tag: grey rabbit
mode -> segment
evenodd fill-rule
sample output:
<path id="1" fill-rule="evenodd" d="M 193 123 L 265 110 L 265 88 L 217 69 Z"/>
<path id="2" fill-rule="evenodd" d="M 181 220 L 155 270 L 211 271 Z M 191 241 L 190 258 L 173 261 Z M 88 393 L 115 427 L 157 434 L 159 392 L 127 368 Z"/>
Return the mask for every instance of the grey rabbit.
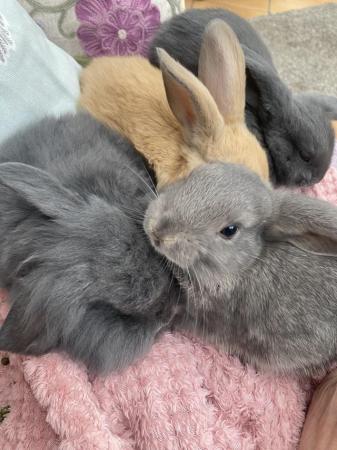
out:
<path id="1" fill-rule="evenodd" d="M 169 322 L 179 296 L 178 285 L 168 270 L 163 270 L 163 258 L 154 251 L 143 229 L 142 218 L 151 197 L 151 179 L 143 160 L 130 143 L 86 114 L 79 114 L 75 116 L 68 115 L 58 119 L 46 119 L 4 143 L 0 149 L 0 285 L 8 289 L 11 303 L 10 311 L 0 331 L 0 349 L 25 354 L 40 355 L 53 350 L 64 351 L 77 360 L 84 362 L 92 373 L 103 373 L 124 368 L 147 350 L 157 335 Z"/>
<path id="2" fill-rule="evenodd" d="M 274 190 L 253 173 L 242 166 L 218 162 L 200 166 L 185 179 L 164 188 L 157 199 L 151 201 L 145 216 L 144 227 L 154 247 L 173 264 L 174 272 L 187 294 L 186 309 L 175 318 L 173 327 L 194 333 L 259 369 L 301 375 L 312 375 L 337 358 L 337 208 L 324 201 L 283 190 Z"/>
<path id="3" fill-rule="evenodd" d="M 207 34 L 210 23 L 215 20 L 224 20 L 236 34 L 245 53 L 247 78 L 246 89 L 246 120 L 248 128 L 254 133 L 263 147 L 267 150 L 272 180 L 275 185 L 311 185 L 322 179 L 330 163 L 334 144 L 334 135 L 330 121 L 337 118 L 337 98 L 330 96 L 313 93 L 292 93 L 279 76 L 269 51 L 264 42 L 248 21 L 228 11 L 221 9 L 211 9 L 199 10 L 193 9 L 174 17 L 162 24 L 150 45 L 149 58 L 151 63 L 158 66 L 157 47 L 163 48 L 173 57 L 197 76 L 200 50 L 203 37 Z"/>

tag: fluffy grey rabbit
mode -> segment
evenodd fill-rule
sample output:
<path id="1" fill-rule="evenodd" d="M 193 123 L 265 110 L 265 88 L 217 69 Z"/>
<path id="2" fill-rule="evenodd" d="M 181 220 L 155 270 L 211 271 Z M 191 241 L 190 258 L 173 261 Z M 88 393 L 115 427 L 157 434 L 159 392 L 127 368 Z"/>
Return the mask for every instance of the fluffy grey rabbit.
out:
<path id="1" fill-rule="evenodd" d="M 65 351 L 72 357 L 85 363 L 92 372 L 103 372 L 123 368 L 147 350 L 160 330 L 168 323 L 179 297 L 177 284 L 168 271 L 163 270 L 163 258 L 154 251 L 143 229 L 142 218 L 151 196 L 151 179 L 141 157 L 126 140 L 85 114 L 58 119 L 47 119 L 8 141 L 0 149 L 0 284 L 9 290 L 11 309 L 0 331 L 0 349 L 25 354 L 40 355 L 53 350 Z"/>
<path id="2" fill-rule="evenodd" d="M 194 170 L 188 177 L 165 188 L 150 205 L 146 213 L 144 227 L 156 249 L 177 267 L 176 274 L 187 291 L 186 311 L 177 321 L 176 326 L 193 332 L 260 369 L 271 369 L 278 372 L 311 375 L 337 358 L 337 208 L 323 201 L 286 191 L 272 190 L 255 175 L 242 166 L 220 163 L 211 163 Z"/>
<path id="3" fill-rule="evenodd" d="M 228 11 L 221 9 L 207 9 L 203 10 L 191 10 L 176 16 L 162 24 L 150 47 L 149 58 L 152 63 L 158 66 L 156 47 L 164 48 L 170 55 L 195 74 L 198 74 L 199 56 L 203 39 L 203 34 L 207 33 L 212 21 L 219 18 L 231 26 L 238 38 L 245 54 L 247 73 L 246 96 L 246 117 L 247 125 L 267 150 L 272 178 L 275 185 L 309 185 L 318 182 L 324 175 L 330 163 L 334 142 L 334 135 L 330 121 L 337 118 L 337 98 L 330 96 L 315 94 L 293 94 L 280 78 L 273 62 L 271 54 L 259 35 L 246 20 Z"/>

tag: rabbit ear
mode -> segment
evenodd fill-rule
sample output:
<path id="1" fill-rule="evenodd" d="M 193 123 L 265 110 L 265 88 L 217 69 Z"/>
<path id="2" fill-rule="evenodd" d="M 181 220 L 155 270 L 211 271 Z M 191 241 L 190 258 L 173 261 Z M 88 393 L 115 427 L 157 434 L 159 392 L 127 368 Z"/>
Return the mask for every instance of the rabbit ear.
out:
<path id="1" fill-rule="evenodd" d="M 308 197 L 303 195 L 285 192 L 281 192 L 275 191 L 275 211 L 272 224 L 266 227 L 265 235 L 267 240 L 280 241 L 288 242 L 299 248 L 310 252 L 337 255 L 337 208 L 325 201 Z"/>
<path id="2" fill-rule="evenodd" d="M 289 89 L 282 81 L 279 77 L 278 74 L 272 65 L 264 60 L 259 54 L 245 46 L 241 45 L 245 55 L 246 67 L 250 77 L 256 85 L 260 98 L 268 103 L 268 104 L 275 103 L 275 107 L 280 106 L 284 103 L 285 98 L 291 98 L 292 95 Z M 247 98 L 247 102 L 249 102 L 249 98 Z"/>
<path id="3" fill-rule="evenodd" d="M 222 20 L 216 19 L 209 23 L 204 31 L 199 60 L 199 78 L 205 85 L 212 95 L 225 121 L 237 121 L 244 122 L 245 98 L 245 85 L 246 81 L 245 72 L 245 61 L 243 52 L 239 42 L 233 30 Z"/>
<path id="4" fill-rule="evenodd" d="M 311 104 L 316 105 L 322 108 L 327 115 L 330 120 L 337 120 L 337 97 L 328 95 L 324 95 L 314 92 L 307 92 L 296 94 L 296 97 L 305 99 L 306 102 L 310 102 Z"/>
<path id="5" fill-rule="evenodd" d="M 55 179 L 43 170 L 21 163 L 2 163 L 0 166 L 0 185 L 10 188 L 10 193 L 13 197 L 14 192 L 18 199 L 24 200 L 47 216 L 54 217 L 59 217 L 68 213 L 69 211 L 74 209 L 74 206 L 79 204 L 79 199 L 73 194 L 65 188 Z"/>
<path id="6" fill-rule="evenodd" d="M 201 81 L 179 63 L 169 56 L 165 50 L 157 48 L 157 52 L 160 63 L 167 98 L 170 108 L 183 129 L 185 139 L 188 144 L 201 148 L 205 140 L 217 135 L 223 126 L 223 121 L 216 104 L 211 95 Z"/>

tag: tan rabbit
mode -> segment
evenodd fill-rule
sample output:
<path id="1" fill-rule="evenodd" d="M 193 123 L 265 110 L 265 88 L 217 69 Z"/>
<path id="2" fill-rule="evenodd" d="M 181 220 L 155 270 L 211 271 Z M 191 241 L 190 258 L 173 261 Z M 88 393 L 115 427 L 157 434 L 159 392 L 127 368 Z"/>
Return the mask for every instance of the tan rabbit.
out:
<path id="1" fill-rule="evenodd" d="M 204 35 L 199 64 L 199 79 L 173 59 L 163 49 L 158 49 L 161 71 L 151 65 L 147 60 L 140 57 L 104 57 L 96 59 L 83 71 L 81 78 L 81 92 L 80 105 L 105 124 L 116 129 L 129 138 L 154 168 L 159 186 L 172 182 L 187 175 L 195 167 L 208 161 L 215 160 L 242 164 L 254 171 L 264 180 L 268 179 L 269 173 L 267 157 L 257 140 L 246 127 L 244 119 L 245 97 L 245 62 L 243 52 L 233 31 L 223 21 L 215 20 L 207 28 Z"/>

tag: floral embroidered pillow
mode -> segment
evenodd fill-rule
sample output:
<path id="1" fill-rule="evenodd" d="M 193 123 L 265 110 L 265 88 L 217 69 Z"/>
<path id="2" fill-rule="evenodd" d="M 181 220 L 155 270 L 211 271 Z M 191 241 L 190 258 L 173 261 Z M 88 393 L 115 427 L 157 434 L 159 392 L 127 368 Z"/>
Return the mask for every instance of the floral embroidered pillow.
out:
<path id="1" fill-rule="evenodd" d="M 1 113 L 0 128 L 0 143 L 23 128 L 49 115 L 58 116 L 68 112 L 75 112 L 80 91 L 79 82 L 79 76 L 81 68 L 70 55 L 48 40 L 43 32 L 16 0 L 0 0 L 0 109 Z"/>
<path id="2" fill-rule="evenodd" d="M 43 29 L 50 40 L 54 42 L 80 61 L 84 60 L 88 57 L 107 55 L 130 55 L 135 54 L 146 55 L 149 43 L 161 22 L 180 12 L 184 9 L 184 0 L 18 0 Z"/>

